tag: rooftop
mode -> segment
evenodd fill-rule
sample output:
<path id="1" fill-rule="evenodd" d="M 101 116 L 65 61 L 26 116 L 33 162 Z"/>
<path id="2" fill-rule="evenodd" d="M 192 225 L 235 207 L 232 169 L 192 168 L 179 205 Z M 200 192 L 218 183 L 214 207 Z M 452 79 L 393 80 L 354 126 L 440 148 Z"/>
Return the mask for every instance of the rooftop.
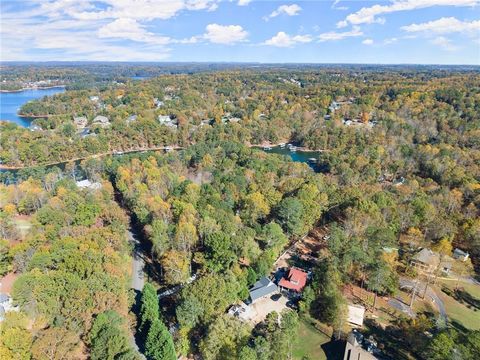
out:
<path id="1" fill-rule="evenodd" d="M 301 292 L 305 286 L 307 281 L 307 273 L 300 269 L 296 268 L 290 268 L 286 276 L 279 281 L 279 286 L 285 288 L 298 292 Z"/>
<path id="2" fill-rule="evenodd" d="M 249 291 L 252 302 L 265 296 L 273 293 L 279 290 L 278 289 L 277 287 L 270 279 L 266 277 L 262 277 L 257 281 Z"/>

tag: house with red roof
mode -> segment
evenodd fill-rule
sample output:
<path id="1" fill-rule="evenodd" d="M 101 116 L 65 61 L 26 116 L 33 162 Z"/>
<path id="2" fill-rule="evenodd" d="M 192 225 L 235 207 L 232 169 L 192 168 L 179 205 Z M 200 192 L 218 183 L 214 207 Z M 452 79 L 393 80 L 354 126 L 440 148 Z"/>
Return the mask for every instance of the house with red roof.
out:
<path id="1" fill-rule="evenodd" d="M 306 285 L 308 274 L 304 271 L 297 268 L 293 267 L 289 269 L 289 270 L 284 277 L 280 279 L 278 285 L 282 290 L 291 291 L 298 293 L 301 293 Z"/>

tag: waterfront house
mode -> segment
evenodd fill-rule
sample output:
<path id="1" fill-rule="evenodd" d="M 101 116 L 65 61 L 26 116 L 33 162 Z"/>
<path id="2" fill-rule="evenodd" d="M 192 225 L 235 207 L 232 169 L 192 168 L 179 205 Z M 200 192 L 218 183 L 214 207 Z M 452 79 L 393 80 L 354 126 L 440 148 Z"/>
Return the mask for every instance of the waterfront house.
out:
<path id="1" fill-rule="evenodd" d="M 87 189 L 94 190 L 99 189 L 102 187 L 101 183 L 97 182 L 91 182 L 90 180 L 86 179 L 85 180 L 77 181 L 76 184 L 78 188 L 83 189 Z"/>

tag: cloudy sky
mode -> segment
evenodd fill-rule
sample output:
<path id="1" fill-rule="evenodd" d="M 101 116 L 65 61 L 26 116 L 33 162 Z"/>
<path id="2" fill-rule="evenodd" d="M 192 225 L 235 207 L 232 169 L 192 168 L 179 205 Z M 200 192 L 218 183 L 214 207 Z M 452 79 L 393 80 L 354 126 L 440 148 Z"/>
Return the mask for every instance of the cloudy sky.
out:
<path id="1" fill-rule="evenodd" d="M 268 62 L 351 63 L 419 63 L 442 64 L 480 64 L 480 0 L 373 0 L 369 1 L 317 0 L 304 1 L 226 0 L 0 0 L 0 60 L 50 61 L 56 60 L 145 61 L 213 61 Z"/>

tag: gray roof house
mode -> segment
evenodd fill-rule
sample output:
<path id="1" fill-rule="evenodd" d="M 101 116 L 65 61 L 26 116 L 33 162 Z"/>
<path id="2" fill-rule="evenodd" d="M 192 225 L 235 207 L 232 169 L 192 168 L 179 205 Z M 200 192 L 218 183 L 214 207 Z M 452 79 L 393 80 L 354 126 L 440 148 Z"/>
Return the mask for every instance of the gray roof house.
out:
<path id="1" fill-rule="evenodd" d="M 438 253 L 426 248 L 424 248 L 414 256 L 411 261 L 411 265 L 415 267 L 420 270 L 432 273 L 433 272 L 439 270 L 447 274 L 450 272 L 452 265 L 452 259 L 448 256 L 442 256 Z"/>
<path id="2" fill-rule="evenodd" d="M 266 277 L 263 277 L 257 281 L 249 291 L 250 295 L 250 299 L 252 303 L 256 302 L 258 300 L 274 293 L 278 293 L 278 288 L 270 279 Z"/>
<path id="3" fill-rule="evenodd" d="M 453 252 L 453 258 L 457 260 L 460 260 L 464 262 L 469 258 L 469 253 L 467 252 L 462 251 L 461 249 L 455 248 Z"/>
<path id="4" fill-rule="evenodd" d="M 97 124 L 103 126 L 101 127 L 109 126 L 110 124 L 109 119 L 106 117 L 101 115 L 97 115 L 93 120 L 93 124 Z"/>

